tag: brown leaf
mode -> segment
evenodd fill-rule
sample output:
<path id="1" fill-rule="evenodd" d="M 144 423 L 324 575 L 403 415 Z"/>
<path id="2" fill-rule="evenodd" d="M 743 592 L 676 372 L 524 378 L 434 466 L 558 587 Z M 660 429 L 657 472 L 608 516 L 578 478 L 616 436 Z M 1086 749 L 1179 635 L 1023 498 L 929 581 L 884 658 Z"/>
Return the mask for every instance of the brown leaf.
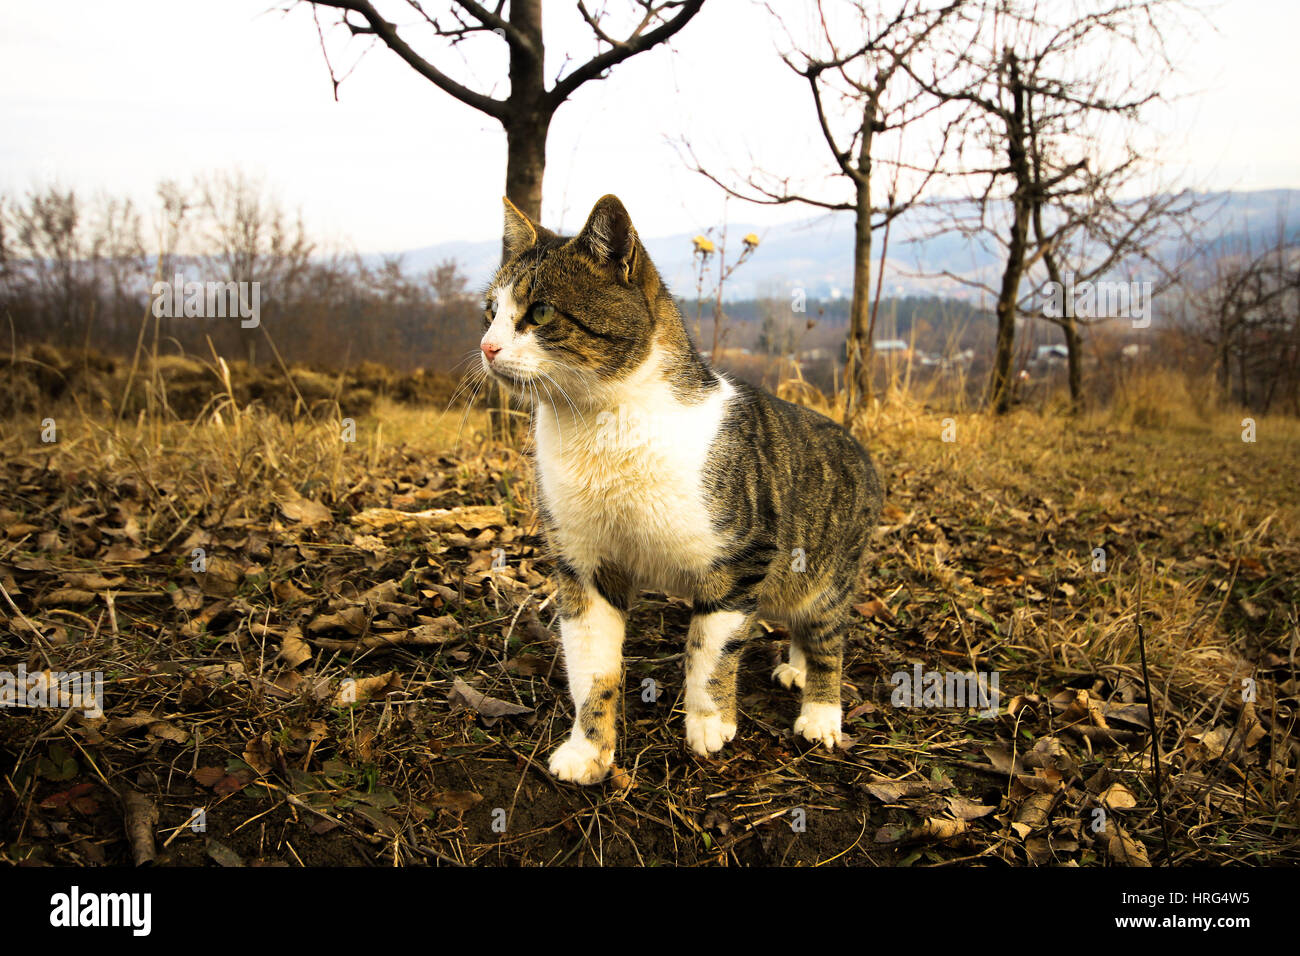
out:
<path id="1" fill-rule="evenodd" d="M 921 778 L 912 778 L 905 780 L 895 780 L 883 777 L 874 777 L 864 785 L 868 792 L 877 799 L 888 804 L 897 803 L 902 799 L 924 795 L 932 793 L 932 788 L 929 782 Z"/>
<path id="2" fill-rule="evenodd" d="M 153 716 L 142 712 L 138 712 L 130 717 L 118 717 L 110 719 L 105 728 L 105 732 L 111 735 L 124 734 L 153 723 L 158 719 Z"/>
<path id="3" fill-rule="evenodd" d="M 272 594 L 279 603 L 286 604 L 299 603 L 310 599 L 308 595 L 299 588 L 294 582 L 287 580 L 275 581 L 271 586 Z"/>
<path id="4" fill-rule="evenodd" d="M 1136 798 L 1128 788 L 1119 783 L 1114 783 L 1107 788 L 1098 798 L 1102 805 L 1112 810 L 1136 808 L 1137 802 Z"/>
<path id="5" fill-rule="evenodd" d="M 224 844 L 214 839 L 208 838 L 206 842 L 205 851 L 209 857 L 223 867 L 243 867 L 247 864 L 238 853 Z"/>
<path id="6" fill-rule="evenodd" d="M 632 775 L 625 769 L 615 765 L 610 768 L 609 776 L 606 783 L 616 791 L 624 791 L 630 789 L 634 782 Z"/>
<path id="7" fill-rule="evenodd" d="M 437 793 L 424 802 L 432 807 L 461 812 L 469 810 L 483 800 L 483 796 L 477 792 L 448 790 Z"/>
<path id="8" fill-rule="evenodd" d="M 202 590 L 192 585 L 185 585 L 170 592 L 170 597 L 175 608 L 187 612 L 196 611 L 202 608 L 204 599 Z"/>
<path id="9" fill-rule="evenodd" d="M 336 630 L 342 630 L 355 635 L 359 635 L 365 630 L 367 623 L 367 616 L 364 608 L 355 606 L 342 609 L 336 613 L 319 615 L 307 625 L 307 631 L 314 635 Z"/>
<path id="10" fill-rule="evenodd" d="M 997 809 L 996 805 L 982 805 L 959 795 L 945 797 L 949 810 L 956 818 L 968 821 L 981 818 L 993 812 Z"/>
<path id="11" fill-rule="evenodd" d="M 94 602 L 96 598 L 95 592 L 74 588 L 58 588 L 43 595 L 36 600 L 36 606 L 43 607 L 81 606 Z"/>
<path id="12" fill-rule="evenodd" d="M 270 772 L 273 766 L 273 754 L 269 741 L 269 732 L 264 732 L 261 736 L 255 737 L 247 742 L 242 755 L 244 761 L 257 773 L 263 776 Z"/>
<path id="13" fill-rule="evenodd" d="M 187 742 L 190 738 L 190 733 L 166 721 L 155 721 L 146 726 L 146 736 L 153 738 L 168 740 L 181 744 Z"/>
<path id="14" fill-rule="evenodd" d="M 318 525 L 331 523 L 333 519 L 329 510 L 317 501 L 301 498 L 283 501 L 278 503 L 279 510 L 288 519 L 297 522 L 304 527 L 310 528 Z"/>
<path id="15" fill-rule="evenodd" d="M 888 624 L 896 624 L 896 618 L 890 610 L 881 600 L 873 598 L 865 602 L 854 605 L 854 609 L 868 619 L 880 620 Z"/>
<path id="16" fill-rule="evenodd" d="M 518 675 L 525 676 L 532 676 L 549 672 L 553 661 L 535 655 L 521 654 L 509 660 L 506 665 L 507 669 Z"/>
<path id="17" fill-rule="evenodd" d="M 395 836 L 401 829 L 399 824 L 389 816 L 377 808 L 363 804 L 358 804 L 352 808 L 352 812 L 366 820 L 381 833 L 387 836 Z"/>
<path id="18" fill-rule="evenodd" d="M 209 766 L 196 769 L 191 775 L 195 782 L 204 787 L 208 788 L 212 788 L 222 779 L 226 776 L 225 770 L 222 768 Z"/>
<path id="19" fill-rule="evenodd" d="M 455 677 L 452 690 L 448 694 L 448 699 L 453 705 L 460 704 L 478 712 L 480 716 L 491 719 L 508 716 L 532 713 L 533 708 L 513 703 L 485 695 L 476 690 L 459 677 Z"/>
<path id="20" fill-rule="evenodd" d="M 282 641 L 278 656 L 282 660 L 292 668 L 310 660 L 313 653 L 311 647 L 300 637 L 301 633 L 296 627 L 286 633 Z"/>
<path id="21" fill-rule="evenodd" d="M 223 777 L 213 786 L 214 792 L 220 795 L 229 795 L 237 792 L 247 785 L 252 780 L 251 772 L 242 768 Z"/>
<path id="22" fill-rule="evenodd" d="M 1116 862 L 1137 867 L 1150 867 L 1146 846 L 1115 824 L 1107 845 L 1108 853 Z"/>
<path id="23" fill-rule="evenodd" d="M 865 701 L 850 710 L 845 716 L 845 721 L 853 719 L 864 714 L 872 713 L 876 712 L 877 708 L 873 701 Z"/>
<path id="24" fill-rule="evenodd" d="M 120 542 L 110 547 L 100 555 L 100 560 L 109 562 L 132 563 L 139 562 L 150 556 L 150 551 L 135 547 Z"/>
<path id="25" fill-rule="evenodd" d="M 219 556 L 209 556 L 206 560 L 204 572 L 192 571 L 198 586 L 204 594 L 212 597 L 229 598 L 236 594 L 245 574 L 244 567 L 230 559 Z"/>
<path id="26" fill-rule="evenodd" d="M 1051 810 L 1057 798 L 1055 793 L 1035 793 L 1029 795 L 1022 804 L 1011 827 L 1022 840 L 1032 832 L 1043 827 L 1047 824 Z"/>
<path id="27" fill-rule="evenodd" d="M 125 581 L 124 577 L 116 575 L 110 579 L 98 573 L 64 572 L 62 576 L 64 584 L 70 588 L 81 589 L 91 591 L 100 591 L 121 586 Z"/>
<path id="28" fill-rule="evenodd" d="M 440 532 L 452 532 L 456 530 L 475 531 L 491 527 L 503 527 L 506 523 L 504 510 L 498 506 L 469 506 L 452 509 L 440 509 L 411 513 L 388 508 L 373 508 L 364 510 L 352 518 L 354 524 L 377 530 L 392 528 L 419 528 Z"/>
<path id="29" fill-rule="evenodd" d="M 372 698 L 381 696 L 389 691 L 399 689 L 401 685 L 396 672 L 389 672 L 382 675 L 357 679 L 349 679 L 342 682 L 333 700 L 333 707 L 345 707 L 351 704 L 364 702 Z"/>
<path id="30" fill-rule="evenodd" d="M 1225 726 L 1220 726 L 1210 730 L 1189 733 L 1184 749 L 1188 757 L 1196 759 L 1210 759 L 1222 757 L 1230 740 L 1238 741 L 1239 737 L 1235 735 L 1231 729 Z"/>
<path id="31" fill-rule="evenodd" d="M 66 791 L 50 795 L 41 801 L 40 807 L 47 809 L 53 809 L 75 803 L 86 798 L 86 795 L 94 789 L 94 783 L 79 783 Z"/>
<path id="32" fill-rule="evenodd" d="M 985 747 L 981 749 L 996 771 L 1004 774 L 1021 773 L 1024 769 L 1019 757 L 1013 758 L 1011 751 L 1004 747 Z"/>

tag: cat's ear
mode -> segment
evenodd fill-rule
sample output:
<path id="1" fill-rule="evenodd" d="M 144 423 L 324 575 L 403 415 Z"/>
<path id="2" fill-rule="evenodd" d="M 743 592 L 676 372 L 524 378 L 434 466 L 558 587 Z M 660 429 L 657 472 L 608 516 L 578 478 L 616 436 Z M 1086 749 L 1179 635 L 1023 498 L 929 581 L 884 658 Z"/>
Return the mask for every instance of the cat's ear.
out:
<path id="1" fill-rule="evenodd" d="M 573 241 L 575 245 L 599 264 L 613 269 L 621 281 L 628 282 L 636 272 L 638 264 L 637 236 L 629 215 L 619 199 L 611 194 L 603 197 L 595 204 L 583 228 Z"/>
<path id="2" fill-rule="evenodd" d="M 504 210 L 504 246 L 507 260 L 535 246 L 543 230 L 535 224 L 507 198 L 503 196 Z"/>

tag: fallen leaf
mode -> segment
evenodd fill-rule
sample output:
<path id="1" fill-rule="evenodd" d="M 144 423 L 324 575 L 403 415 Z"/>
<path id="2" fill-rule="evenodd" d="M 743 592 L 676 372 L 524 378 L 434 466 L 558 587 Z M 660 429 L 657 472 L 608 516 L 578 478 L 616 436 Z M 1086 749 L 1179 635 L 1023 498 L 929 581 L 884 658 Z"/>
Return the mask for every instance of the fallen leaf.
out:
<path id="1" fill-rule="evenodd" d="M 270 772 L 274 763 L 272 750 L 269 743 L 269 732 L 264 732 L 263 734 L 248 741 L 245 746 L 242 756 L 244 761 L 258 774 L 264 776 Z"/>
<path id="2" fill-rule="evenodd" d="M 278 655 L 289 667 L 296 667 L 311 659 L 313 653 L 311 648 L 301 637 L 299 633 L 295 627 L 283 637 Z"/>
<path id="3" fill-rule="evenodd" d="M 317 501 L 301 498 L 283 501 L 278 503 L 279 510 L 288 519 L 297 522 L 304 527 L 310 528 L 317 525 L 331 523 L 333 519 L 329 510 Z"/>
<path id="4" fill-rule="evenodd" d="M 38 598 L 35 603 L 39 607 L 81 606 L 94 602 L 97 595 L 93 592 L 75 588 L 59 588 L 45 594 Z"/>
<path id="5" fill-rule="evenodd" d="M 453 705 L 460 704 L 470 709 L 477 711 L 480 716 L 493 720 L 501 717 L 532 713 L 533 708 L 509 702 L 483 694 L 472 687 L 459 677 L 455 677 L 452 690 L 448 693 L 448 699 Z"/>
<path id="6" fill-rule="evenodd" d="M 1151 865 L 1144 845 L 1121 828 L 1116 825 L 1108 841 L 1107 848 L 1109 854 L 1116 862 L 1137 867 L 1147 867 Z"/>
<path id="7" fill-rule="evenodd" d="M 871 599 L 860 604 L 854 605 L 854 609 L 868 619 L 877 619 L 889 624 L 897 623 L 894 615 L 884 603 L 878 599 Z"/>
<path id="8" fill-rule="evenodd" d="M 209 838 L 206 842 L 205 853 L 222 867 L 242 867 L 246 865 L 241 856 L 235 851 L 219 841 Z"/>
<path id="9" fill-rule="evenodd" d="M 461 812 L 467 811 L 483 800 L 483 796 L 477 792 L 448 790 L 435 794 L 425 802 L 432 807 Z"/>
<path id="10" fill-rule="evenodd" d="M 982 805 L 959 795 L 945 797 L 950 812 L 958 819 L 969 821 L 981 818 L 993 812 L 997 809 L 996 805 Z"/>
<path id="11" fill-rule="evenodd" d="M 222 768 L 210 766 L 196 769 L 191 775 L 195 782 L 204 787 L 211 788 L 218 782 L 226 776 L 226 771 Z"/>
<path id="12" fill-rule="evenodd" d="M 1108 809 L 1115 810 L 1135 808 L 1137 804 L 1136 798 L 1129 789 L 1122 784 L 1116 783 L 1108 787 L 1098 798 L 1102 805 Z"/>
<path id="13" fill-rule="evenodd" d="M 334 697 L 333 706 L 343 707 L 362 702 L 400 688 L 400 681 L 394 671 L 382 675 L 357 679 L 348 679 L 343 681 Z"/>
<path id="14" fill-rule="evenodd" d="M 187 742 L 190 738 L 190 733 L 166 721 L 155 721 L 146 726 L 146 736 L 153 738 L 163 739 L 182 744 Z"/>
<path id="15" fill-rule="evenodd" d="M 865 786 L 869 793 L 884 803 L 896 803 L 905 798 L 918 796 L 931 793 L 932 789 L 930 783 L 923 779 L 913 778 L 906 780 L 897 780 L 881 777 L 873 777 Z"/>

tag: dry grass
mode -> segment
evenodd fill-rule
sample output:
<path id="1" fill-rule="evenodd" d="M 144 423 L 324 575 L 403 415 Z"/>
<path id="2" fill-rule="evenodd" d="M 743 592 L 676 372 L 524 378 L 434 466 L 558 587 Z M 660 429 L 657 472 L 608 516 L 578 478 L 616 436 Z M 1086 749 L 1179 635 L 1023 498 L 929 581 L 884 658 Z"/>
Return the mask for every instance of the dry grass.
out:
<path id="1" fill-rule="evenodd" d="M 2 856 L 62 863 L 118 862 L 130 857 L 116 804 L 132 788 L 160 806 L 164 862 L 196 863 L 231 847 L 244 858 L 304 863 L 1060 863 L 1094 865 L 1163 859 L 1135 625 L 1144 624 L 1174 863 L 1297 861 L 1297 587 L 1300 571 L 1300 422 L 1261 418 L 1254 445 L 1241 442 L 1241 416 L 1197 405 L 1195 389 L 1133 380 L 1113 407 L 1073 419 L 1020 411 L 1003 418 L 934 408 L 938 395 L 913 393 L 901 379 L 855 425 L 887 476 L 887 511 L 849 640 L 844 693 L 853 748 L 831 755 L 806 750 L 788 735 L 796 702 L 766 682 L 780 633 L 757 640 L 743 667 L 741 737 L 713 761 L 687 755 L 681 746 L 681 649 L 689 609 L 660 595 L 646 595 L 629 635 L 621 772 L 606 786 L 582 790 L 553 783 L 542 765 L 566 728 L 568 706 L 553 635 L 554 608 L 531 507 L 531 470 L 520 450 L 488 440 L 483 413 L 439 412 L 379 400 L 347 443 L 339 405 L 292 420 L 246 405 L 228 381 L 196 423 L 176 421 L 164 400 L 127 423 L 80 413 L 71 404 L 1 421 L 0 580 L 18 610 L 0 604 L 9 636 L 0 668 L 102 669 L 107 679 L 105 717 L 91 720 L 74 711 L 15 710 L 0 734 Z M 1003 708 L 992 720 L 966 710 L 892 707 L 890 676 L 917 663 L 929 670 L 998 672 Z M 499 507 L 499 519 L 439 530 L 406 521 L 357 525 L 367 507 L 426 508 Z M 458 680 L 532 712 L 492 721 L 447 699 Z M 783 382 L 782 393 L 834 414 L 838 404 L 803 383 Z M 207 835 L 182 827 L 194 805 L 209 808 Z M 337 697 L 349 678 L 368 690 L 351 704 Z M 189 571 L 195 546 L 214 562 L 202 576 Z M 39 441 L 41 418 L 56 418 L 58 442 Z M 657 703 L 640 696 L 645 679 L 663 690 Z M 1109 830 L 1091 830 L 1099 806 L 1109 814 Z M 1106 571 L 1093 571 L 1093 548 L 1106 550 Z M 1242 679 L 1255 680 L 1255 701 L 1242 701 Z M 497 547 L 509 558 L 504 571 L 490 567 Z"/>

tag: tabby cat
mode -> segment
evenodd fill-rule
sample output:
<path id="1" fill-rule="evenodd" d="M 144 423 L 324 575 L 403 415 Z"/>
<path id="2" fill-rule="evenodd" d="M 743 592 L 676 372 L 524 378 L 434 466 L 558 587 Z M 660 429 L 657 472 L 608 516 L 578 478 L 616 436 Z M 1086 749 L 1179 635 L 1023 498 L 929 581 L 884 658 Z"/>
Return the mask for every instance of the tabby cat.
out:
<path id="1" fill-rule="evenodd" d="M 677 310 L 619 200 L 610 194 L 597 202 L 576 238 L 561 237 L 534 223 L 506 200 L 504 262 L 486 291 L 481 363 L 490 377 L 534 404 L 538 507 L 557 577 L 562 651 L 575 714 L 571 736 L 550 756 L 550 772 L 561 779 L 587 785 L 604 779 L 614 759 L 622 679 L 622 648 L 629 608 L 642 587 L 679 595 L 694 604 L 686 652 L 685 735 L 688 746 L 701 756 L 720 750 L 737 732 L 736 682 L 739 659 L 757 615 L 785 623 L 792 636 L 788 662 L 775 668 L 774 680 L 803 692 L 795 732 L 830 749 L 841 741 L 840 681 L 843 635 L 860 562 L 881 508 L 882 487 L 868 454 L 841 426 L 821 415 L 729 378 L 710 367 L 694 349 Z"/>

